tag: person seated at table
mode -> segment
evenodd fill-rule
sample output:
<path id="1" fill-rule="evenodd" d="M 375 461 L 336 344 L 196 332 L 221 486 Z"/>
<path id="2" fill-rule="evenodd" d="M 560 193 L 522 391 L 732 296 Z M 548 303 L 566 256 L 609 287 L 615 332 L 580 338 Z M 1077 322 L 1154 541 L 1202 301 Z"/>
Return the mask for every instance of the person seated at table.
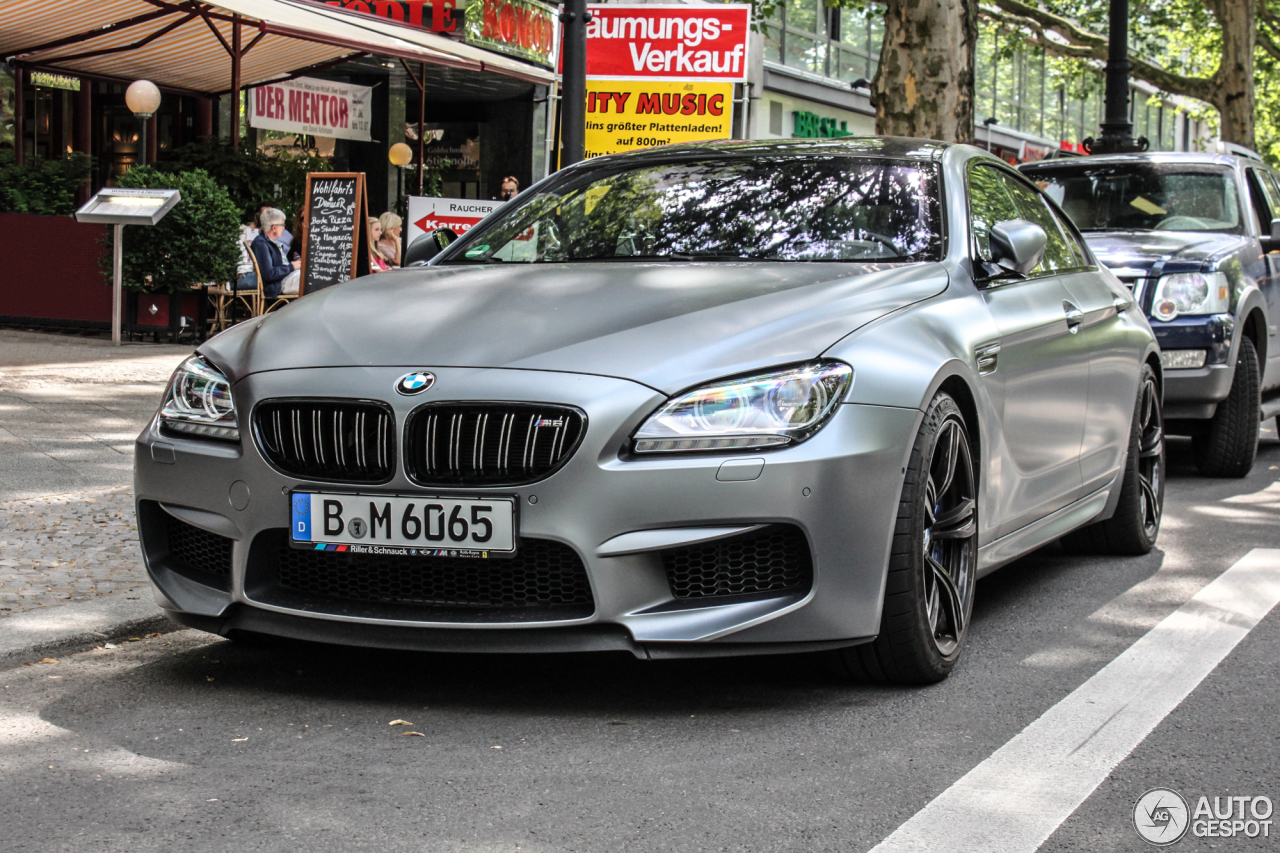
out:
<path id="1" fill-rule="evenodd" d="M 401 266 L 400 251 L 401 244 L 402 218 L 393 212 L 385 212 L 378 218 L 381 226 L 382 235 L 377 243 L 377 247 L 385 260 L 394 268 Z"/>
<path id="2" fill-rule="evenodd" d="M 295 295 L 299 292 L 300 274 L 300 261 L 288 261 L 286 247 L 280 241 L 284 232 L 285 214 L 276 208 L 268 208 L 259 215 L 262 231 L 254 240 L 251 248 L 257 260 L 263 281 L 263 295 L 269 299 L 284 295 Z"/>
<path id="3" fill-rule="evenodd" d="M 294 220 L 297 233 L 292 239 L 289 244 L 288 256 L 290 260 L 301 260 L 306 238 L 307 226 L 307 210 L 305 204 L 298 212 Z"/>
<path id="4" fill-rule="evenodd" d="M 237 263 L 236 276 L 233 286 L 233 290 L 254 290 L 258 284 L 252 261 L 249 255 L 249 243 L 258 235 L 258 229 L 242 224 L 240 228 L 240 237 L 237 241 L 239 253 L 239 258 Z"/>
<path id="5" fill-rule="evenodd" d="M 255 210 L 253 224 L 251 239 L 256 236 L 263 227 L 261 223 L 261 214 L 268 209 L 273 209 L 273 206 L 269 203 L 264 202 L 259 204 Z M 294 238 L 287 228 L 282 231 L 282 237 L 277 241 L 288 247 L 292 245 Z"/>
<path id="6" fill-rule="evenodd" d="M 388 270 L 392 267 L 378 247 L 378 243 L 382 235 L 382 226 L 378 217 L 367 217 L 368 246 L 370 273 L 376 273 Z"/>

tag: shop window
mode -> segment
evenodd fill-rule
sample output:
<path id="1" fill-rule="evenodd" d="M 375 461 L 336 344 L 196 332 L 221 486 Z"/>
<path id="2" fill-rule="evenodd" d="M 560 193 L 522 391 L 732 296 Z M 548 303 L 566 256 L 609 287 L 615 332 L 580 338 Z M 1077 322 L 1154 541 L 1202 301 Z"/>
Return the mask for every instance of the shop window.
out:
<path id="1" fill-rule="evenodd" d="M 769 100 L 769 134 L 776 136 L 783 136 L 783 115 L 784 111 L 782 102 Z"/>

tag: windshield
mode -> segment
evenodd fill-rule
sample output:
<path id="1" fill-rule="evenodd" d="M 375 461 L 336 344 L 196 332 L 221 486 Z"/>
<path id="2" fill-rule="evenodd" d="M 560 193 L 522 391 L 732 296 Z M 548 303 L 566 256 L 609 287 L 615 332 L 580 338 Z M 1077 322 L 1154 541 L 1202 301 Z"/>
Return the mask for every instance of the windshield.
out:
<path id="1" fill-rule="evenodd" d="M 564 181 L 518 198 L 496 221 L 468 233 L 441 263 L 547 263 L 621 259 L 819 261 L 896 261 L 937 260 L 941 242 L 933 165 L 841 158 L 722 157 L 633 166 L 615 163 L 582 173 L 569 173 Z"/>
<path id="2" fill-rule="evenodd" d="M 1240 232 L 1242 225 L 1235 181 L 1229 169 L 1208 165 L 1139 163 L 1107 164 L 1028 169 L 1025 173 L 1053 198 L 1081 231 L 1144 230 Z"/>

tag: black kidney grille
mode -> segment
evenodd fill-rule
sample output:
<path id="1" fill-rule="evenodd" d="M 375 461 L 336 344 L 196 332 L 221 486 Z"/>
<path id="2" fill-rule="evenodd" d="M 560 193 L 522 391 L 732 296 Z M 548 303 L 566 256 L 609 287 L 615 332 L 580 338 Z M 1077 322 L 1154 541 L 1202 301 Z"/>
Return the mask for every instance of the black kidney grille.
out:
<path id="1" fill-rule="evenodd" d="M 585 418 L 578 410 L 562 406 L 503 403 L 428 405 L 411 414 L 406 426 L 406 471 L 415 482 L 426 485 L 512 485 L 532 482 L 549 475 L 572 456 L 584 432 Z"/>
<path id="2" fill-rule="evenodd" d="M 678 599 L 692 599 L 796 590 L 812 586 L 812 558 L 806 537 L 799 528 L 789 525 L 775 525 L 752 534 L 684 548 L 666 550 L 661 553 L 672 595 Z"/>
<path id="3" fill-rule="evenodd" d="M 395 434 L 393 417 L 390 410 L 373 403 L 327 400 L 309 401 L 268 401 L 257 406 L 254 415 L 254 431 L 260 450 L 269 461 L 283 472 L 302 478 L 349 482 L 383 482 L 391 478 L 395 461 Z"/>
<path id="4" fill-rule="evenodd" d="M 198 528 L 170 515 L 167 519 L 170 558 L 175 563 L 174 568 L 179 571 L 191 569 L 219 577 L 230 576 L 233 540 Z"/>
<path id="5" fill-rule="evenodd" d="M 584 565 L 574 550 L 567 545 L 549 540 L 521 539 L 517 556 L 507 559 L 479 559 L 358 554 L 293 549 L 284 543 L 278 550 L 277 583 L 287 589 L 334 600 L 503 609 L 594 604 Z"/>

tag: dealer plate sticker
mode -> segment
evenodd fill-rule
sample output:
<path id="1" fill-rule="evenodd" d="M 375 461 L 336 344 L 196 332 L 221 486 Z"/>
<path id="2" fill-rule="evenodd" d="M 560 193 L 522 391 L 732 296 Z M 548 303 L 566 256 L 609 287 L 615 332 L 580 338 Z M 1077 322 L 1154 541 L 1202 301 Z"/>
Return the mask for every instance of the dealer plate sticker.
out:
<path id="1" fill-rule="evenodd" d="M 293 492 L 291 496 L 291 544 L 298 548 L 352 553 L 483 558 L 510 556 L 516 551 L 515 498 L 507 497 L 473 499 L 432 496 L 403 496 Z"/>

